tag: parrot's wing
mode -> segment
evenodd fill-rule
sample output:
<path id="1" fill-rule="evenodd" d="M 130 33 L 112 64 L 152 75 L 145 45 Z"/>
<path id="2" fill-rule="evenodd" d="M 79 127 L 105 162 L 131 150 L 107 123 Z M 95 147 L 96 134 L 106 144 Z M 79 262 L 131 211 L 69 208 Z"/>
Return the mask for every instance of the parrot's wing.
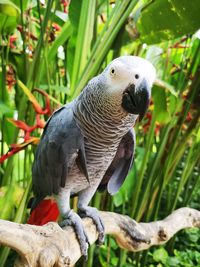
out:
<path id="1" fill-rule="evenodd" d="M 68 172 L 73 165 L 75 161 L 88 180 L 88 175 L 86 163 L 84 144 L 84 138 L 80 130 L 77 125 L 73 115 L 72 103 L 62 107 L 53 114 L 47 122 L 41 140 L 39 144 L 36 152 L 35 159 L 32 170 L 33 182 L 33 190 L 38 200 L 43 198 L 48 195 L 54 194 L 58 194 L 60 187 L 64 187 L 68 174 Z"/>
<path id="2" fill-rule="evenodd" d="M 134 129 L 131 129 L 122 139 L 120 143 L 115 156 L 112 162 L 108 168 L 105 174 L 99 187 L 99 191 L 106 189 L 107 186 L 107 188 L 108 192 L 113 195 L 117 192 L 122 185 L 129 171 L 132 166 L 134 160 L 135 138 L 135 133 Z"/>

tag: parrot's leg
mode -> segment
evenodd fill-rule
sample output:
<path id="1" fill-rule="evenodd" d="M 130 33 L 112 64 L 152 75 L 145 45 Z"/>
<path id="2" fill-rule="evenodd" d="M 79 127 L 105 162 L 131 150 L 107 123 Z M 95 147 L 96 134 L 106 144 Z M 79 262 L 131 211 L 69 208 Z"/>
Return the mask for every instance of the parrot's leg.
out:
<path id="1" fill-rule="evenodd" d="M 101 245 L 104 243 L 105 233 L 104 225 L 97 209 L 93 207 L 88 206 L 89 203 L 97 188 L 98 187 L 92 186 L 84 190 L 80 192 L 79 191 L 78 206 L 78 212 L 81 217 L 88 217 L 92 218 L 97 228 L 97 230 L 99 234 L 98 240 L 98 244 Z"/>
<path id="2" fill-rule="evenodd" d="M 76 213 L 71 209 L 70 208 L 70 191 L 67 191 L 64 189 L 63 188 L 57 197 L 57 200 L 59 207 L 60 212 L 63 220 L 58 224 L 62 227 L 62 228 L 66 226 L 73 226 L 75 230 L 76 235 L 80 245 L 80 249 L 82 254 L 87 261 L 87 253 L 89 245 L 89 242 L 88 237 L 84 229 L 82 222 L 82 220 L 78 214 Z"/>

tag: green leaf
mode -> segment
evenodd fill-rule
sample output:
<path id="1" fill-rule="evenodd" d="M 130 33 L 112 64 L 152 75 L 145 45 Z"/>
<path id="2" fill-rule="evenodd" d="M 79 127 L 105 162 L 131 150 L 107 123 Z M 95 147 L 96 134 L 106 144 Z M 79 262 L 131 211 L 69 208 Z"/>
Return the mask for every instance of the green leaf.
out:
<path id="1" fill-rule="evenodd" d="M 113 266 L 117 266 L 119 261 L 119 258 L 117 257 L 112 257 L 111 260 L 111 262 Z"/>
<path id="2" fill-rule="evenodd" d="M 173 96 L 175 95 L 170 95 L 169 98 L 169 102 L 168 106 L 169 110 L 169 112 L 172 116 L 174 113 L 175 111 L 176 113 L 177 105 L 177 100 L 178 102 L 177 97 Z"/>
<path id="3" fill-rule="evenodd" d="M 136 167 L 135 169 L 136 164 L 134 164 L 132 169 L 131 169 L 124 182 L 122 186 L 119 191 L 113 197 L 114 205 L 117 207 L 128 201 L 131 198 L 134 186 L 136 179 Z"/>
<path id="4" fill-rule="evenodd" d="M 157 121 L 162 124 L 164 124 L 168 123 L 170 119 L 170 115 L 167 109 L 167 99 L 165 91 L 161 88 L 157 86 L 154 86 L 152 91 L 152 95 L 154 103 L 154 113 L 156 120 Z"/>
<path id="5" fill-rule="evenodd" d="M 12 109 L 7 105 L 1 101 L 0 102 L 0 119 L 2 119 L 3 115 L 9 114 L 9 115 L 13 114 L 13 109 Z"/>
<path id="6" fill-rule="evenodd" d="M 63 93 L 67 93 L 68 88 L 66 86 L 58 85 L 51 85 L 51 90 Z M 45 91 L 49 89 L 49 86 L 45 84 L 44 85 L 40 85 L 40 89 L 45 90 Z"/>
<path id="7" fill-rule="evenodd" d="M 158 0 L 154 1 L 142 11 L 141 16 L 138 22 L 137 26 L 140 33 L 140 39 L 144 42 L 149 44 L 158 43 L 167 40 L 171 40 L 183 35 L 188 34 L 192 34 L 196 32 L 199 28 L 200 24 L 199 12 L 200 8 L 200 0 L 187 1 L 189 0 Z"/>
<path id="8" fill-rule="evenodd" d="M 73 65 L 75 52 L 77 33 L 78 35 L 78 28 L 80 16 L 82 2 L 78 0 L 73 0 L 70 2 L 69 9 L 69 20 L 71 25 L 72 31 L 72 33 L 67 46 L 67 69 L 70 77 L 70 79 L 72 75 Z"/>
<path id="9" fill-rule="evenodd" d="M 14 3 L 14 1 L 4 0 L 0 0 L 0 12 L 4 14 L 9 16 L 13 16 L 15 17 L 19 15 L 20 11 L 20 10 Z"/>
<path id="10" fill-rule="evenodd" d="M 200 240 L 199 232 L 200 234 L 199 230 L 200 231 L 198 228 L 193 228 L 195 229 L 190 229 L 186 231 L 187 237 L 187 239 L 191 241 L 193 243 L 198 243 L 199 238 Z"/>
<path id="11" fill-rule="evenodd" d="M 5 220 L 7 219 L 11 219 L 12 215 L 12 211 L 14 207 L 14 198 L 15 186 L 13 185 L 8 186 L 10 187 L 3 187 L 0 192 L 0 194 L 3 196 L 0 199 L 0 207 L 1 213 L 0 218 Z"/>
<path id="12" fill-rule="evenodd" d="M 78 28 L 80 15 L 81 9 L 82 1 L 78 0 L 73 0 L 70 2 L 69 9 L 69 17 L 70 23 L 71 23 L 73 28 L 77 30 Z"/>
<path id="13" fill-rule="evenodd" d="M 26 207 L 27 201 L 29 194 L 29 193 L 31 186 L 31 179 L 30 179 L 26 187 L 26 189 L 23 194 L 23 195 L 21 194 L 22 192 L 20 194 L 21 197 L 19 205 L 16 212 L 15 217 L 13 221 L 19 223 L 21 223 L 23 221 L 24 215 L 26 211 Z M 11 248 L 5 247 L 4 247 L 1 252 L 0 257 L 0 267 L 6 266 L 5 265 L 5 263 L 7 259 L 10 249 Z M 10 191 L 10 190 L 11 189 L 7 190 Z M 14 197 L 13 195 L 12 198 Z"/>
<path id="14" fill-rule="evenodd" d="M 71 58 L 71 64 L 73 63 L 71 71 L 71 92 L 73 93 L 76 84 L 81 75 L 89 57 L 91 48 L 91 43 L 93 35 L 95 17 L 95 13 L 96 1 L 94 0 L 82 0 L 80 9 L 80 1 L 74 0 L 70 3 L 71 11 L 69 17 L 71 22 L 73 26 L 74 32 L 71 41 L 71 52 L 73 52 L 73 44 L 76 44 L 74 48 L 74 52 Z M 80 10 L 80 17 L 77 17 L 77 9 Z M 76 9 L 76 13 L 75 10 L 73 10 Z"/>
<path id="15" fill-rule="evenodd" d="M 10 34 L 13 32 L 17 25 L 20 13 L 20 9 L 12 2 L 8 0 L 0 0 L 0 32 L 3 34 Z"/>
<path id="16" fill-rule="evenodd" d="M 167 264 L 171 267 L 175 267 L 180 266 L 180 260 L 176 257 L 168 257 L 167 262 Z"/>
<path id="17" fill-rule="evenodd" d="M 157 262 L 166 263 L 167 260 L 169 256 L 168 255 L 167 251 L 162 247 L 158 249 L 156 249 L 153 253 L 153 259 Z"/>
<path id="18" fill-rule="evenodd" d="M 13 3 L 20 8 L 21 8 L 21 2 L 22 4 L 22 8 L 24 12 L 28 7 L 28 3 L 31 1 L 27 0 L 21 0 L 23 1 L 19 0 L 12 0 Z"/>
<path id="19" fill-rule="evenodd" d="M 11 144 L 12 143 L 15 131 L 16 128 L 7 120 L 5 120 L 4 123 L 4 140 L 7 144 Z"/>
<path id="20" fill-rule="evenodd" d="M 168 91 L 173 95 L 176 97 L 178 96 L 178 92 L 175 91 L 174 86 L 162 80 L 156 79 L 156 85 L 167 90 Z"/>
<path id="21" fill-rule="evenodd" d="M 113 201 L 115 206 L 118 207 L 123 204 L 124 201 L 123 196 L 121 191 L 118 192 L 118 193 L 113 196 Z"/>

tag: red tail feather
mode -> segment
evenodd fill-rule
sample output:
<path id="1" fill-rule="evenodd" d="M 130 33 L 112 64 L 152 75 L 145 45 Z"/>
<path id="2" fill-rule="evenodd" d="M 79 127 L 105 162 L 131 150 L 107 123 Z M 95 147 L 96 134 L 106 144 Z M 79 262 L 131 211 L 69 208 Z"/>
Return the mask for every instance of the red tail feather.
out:
<path id="1" fill-rule="evenodd" d="M 42 200 L 32 212 L 29 219 L 27 223 L 29 224 L 36 225 L 40 225 L 40 226 L 52 221 L 56 222 L 59 216 L 59 210 L 57 205 L 55 201 L 51 199 L 44 199 L 46 200 Z"/>

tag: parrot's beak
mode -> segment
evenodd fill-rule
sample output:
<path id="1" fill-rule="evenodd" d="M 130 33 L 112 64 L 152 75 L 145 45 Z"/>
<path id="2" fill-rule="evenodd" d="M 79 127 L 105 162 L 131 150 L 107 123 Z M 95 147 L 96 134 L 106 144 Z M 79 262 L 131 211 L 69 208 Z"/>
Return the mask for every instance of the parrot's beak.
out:
<path id="1" fill-rule="evenodd" d="M 148 87 L 147 83 L 145 79 L 143 79 L 143 80 L 137 88 L 136 88 L 134 84 L 130 84 L 125 90 L 123 94 L 122 102 L 122 106 L 126 112 L 133 114 L 138 114 L 139 116 L 139 120 L 141 121 L 145 114 L 148 108 L 150 101 L 150 91 Z"/>

